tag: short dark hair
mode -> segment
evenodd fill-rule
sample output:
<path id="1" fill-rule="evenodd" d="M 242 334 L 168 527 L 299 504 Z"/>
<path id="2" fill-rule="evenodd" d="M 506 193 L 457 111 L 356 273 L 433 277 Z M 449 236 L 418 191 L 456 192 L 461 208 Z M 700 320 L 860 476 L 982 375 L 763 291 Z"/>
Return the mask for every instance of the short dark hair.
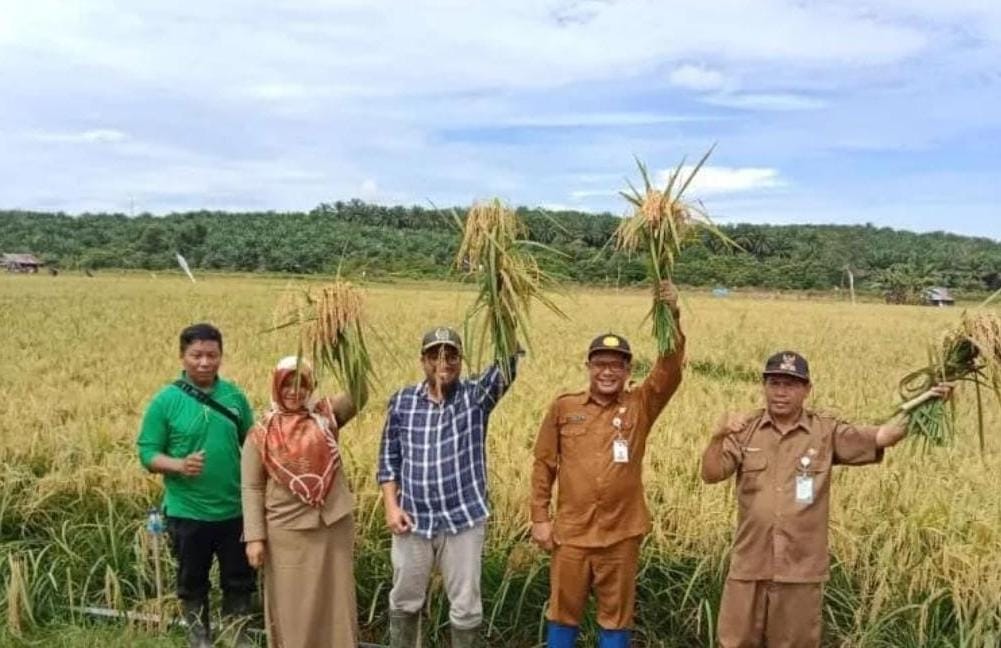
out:
<path id="1" fill-rule="evenodd" d="M 218 343 L 221 352 L 223 348 L 223 339 L 222 334 L 217 328 L 210 324 L 206 323 L 198 323 L 189 326 L 182 330 L 179 337 L 180 352 L 183 354 L 190 345 L 197 341 L 214 341 Z"/>

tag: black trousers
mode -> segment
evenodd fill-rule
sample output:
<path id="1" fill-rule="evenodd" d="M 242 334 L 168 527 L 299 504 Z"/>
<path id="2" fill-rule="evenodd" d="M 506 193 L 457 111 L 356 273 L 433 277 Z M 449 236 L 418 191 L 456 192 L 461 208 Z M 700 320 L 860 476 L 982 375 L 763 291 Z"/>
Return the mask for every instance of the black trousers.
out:
<path id="1" fill-rule="evenodd" d="M 224 594 L 224 600 L 235 595 L 251 595 L 256 589 L 256 572 L 247 562 L 244 545 L 242 541 L 243 522 L 242 517 L 221 521 L 203 521 L 167 516 L 167 531 L 171 541 L 172 550 L 177 562 L 177 595 L 180 600 L 196 601 L 205 599 L 210 589 L 209 574 L 213 557 L 218 558 L 220 570 L 220 586 Z"/>

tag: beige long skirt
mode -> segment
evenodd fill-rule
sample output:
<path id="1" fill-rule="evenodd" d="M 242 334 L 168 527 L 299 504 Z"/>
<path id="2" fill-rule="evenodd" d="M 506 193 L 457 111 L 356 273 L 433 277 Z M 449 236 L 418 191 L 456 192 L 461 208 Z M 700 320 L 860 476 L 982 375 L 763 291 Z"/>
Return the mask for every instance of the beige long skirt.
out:
<path id="1" fill-rule="evenodd" d="M 348 515 L 328 527 L 304 530 L 292 530 L 269 526 L 264 570 L 265 616 L 269 648 L 353 648 L 357 646 L 357 616 L 353 558 L 354 525 L 352 516 Z"/>

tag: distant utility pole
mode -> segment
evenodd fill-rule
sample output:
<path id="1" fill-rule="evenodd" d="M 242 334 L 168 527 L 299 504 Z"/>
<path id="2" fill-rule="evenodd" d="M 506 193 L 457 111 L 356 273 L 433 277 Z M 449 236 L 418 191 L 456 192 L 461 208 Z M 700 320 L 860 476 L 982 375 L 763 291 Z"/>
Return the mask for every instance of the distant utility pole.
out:
<path id="1" fill-rule="evenodd" d="M 845 271 L 848 275 L 851 303 L 854 304 L 856 303 L 855 293 L 854 286 L 854 276 L 852 271 L 850 267 L 846 266 Z"/>

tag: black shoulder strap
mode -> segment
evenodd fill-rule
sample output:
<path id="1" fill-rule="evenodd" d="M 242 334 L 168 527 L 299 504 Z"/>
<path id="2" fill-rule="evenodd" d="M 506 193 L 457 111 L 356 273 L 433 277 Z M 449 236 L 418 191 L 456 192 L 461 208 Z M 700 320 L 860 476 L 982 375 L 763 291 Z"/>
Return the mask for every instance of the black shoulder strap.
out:
<path id="1" fill-rule="evenodd" d="M 185 393 L 203 404 L 223 415 L 236 426 L 237 433 L 241 447 L 244 440 L 244 433 L 241 418 L 236 414 L 215 400 L 210 396 L 184 380 L 178 379 L 173 384 Z"/>

